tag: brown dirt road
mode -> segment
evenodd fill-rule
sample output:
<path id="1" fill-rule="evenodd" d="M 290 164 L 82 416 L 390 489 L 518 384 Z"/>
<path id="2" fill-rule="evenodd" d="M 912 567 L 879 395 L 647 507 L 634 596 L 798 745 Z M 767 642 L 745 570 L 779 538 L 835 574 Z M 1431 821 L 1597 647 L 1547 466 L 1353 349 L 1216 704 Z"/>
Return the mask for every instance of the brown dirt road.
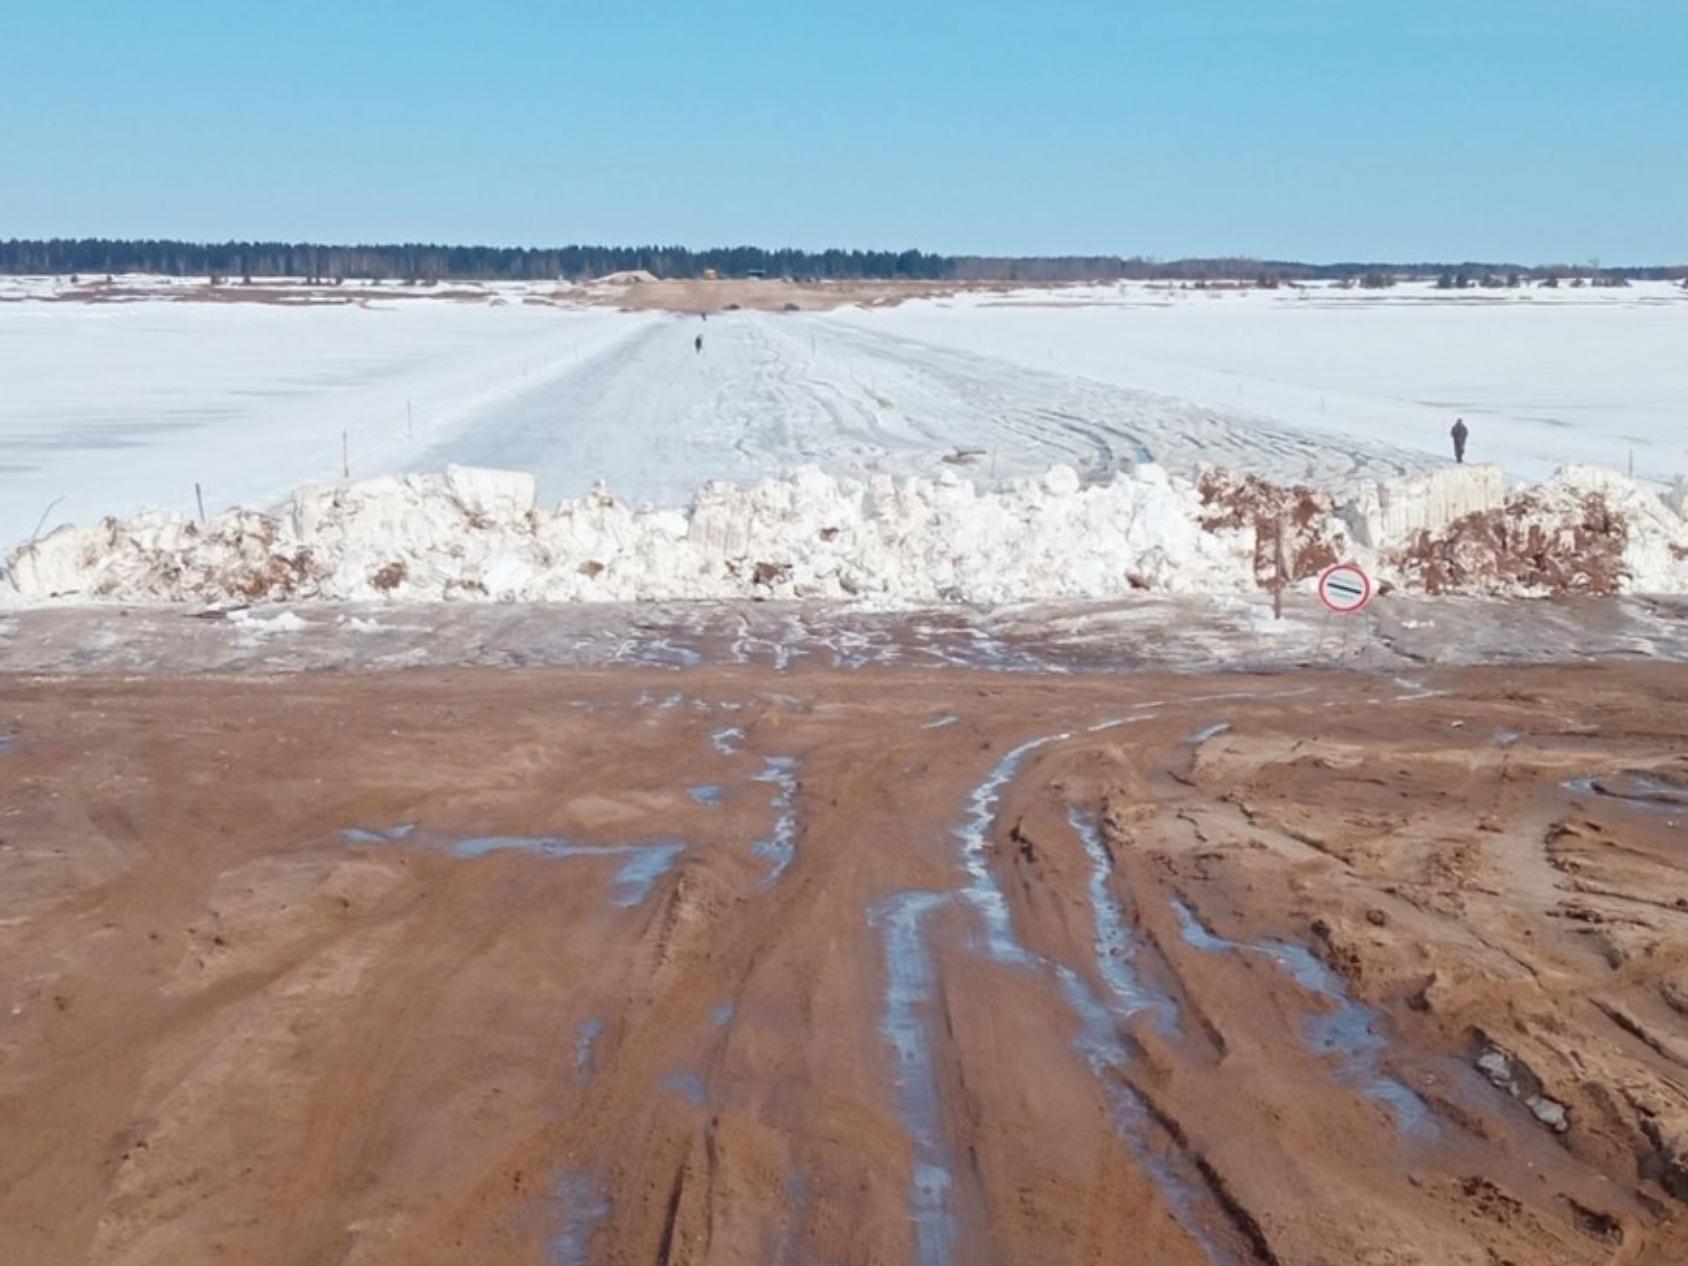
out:
<path id="1" fill-rule="evenodd" d="M 559 669 L 175 678 L 0 678 L 0 1257 L 7 1265 L 717 1263 L 1567 1266 L 1688 1261 L 1688 673 L 1666 666 L 1439 669 L 1409 689 L 1386 677 L 1335 674 L 1020 676 L 961 670 Z"/>

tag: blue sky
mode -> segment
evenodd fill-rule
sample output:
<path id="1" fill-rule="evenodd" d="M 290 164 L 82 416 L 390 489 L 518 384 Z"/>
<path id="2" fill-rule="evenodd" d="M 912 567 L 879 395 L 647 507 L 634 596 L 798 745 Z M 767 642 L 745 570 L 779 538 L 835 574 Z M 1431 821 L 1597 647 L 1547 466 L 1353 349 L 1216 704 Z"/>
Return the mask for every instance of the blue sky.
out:
<path id="1" fill-rule="evenodd" d="M 94 235 L 555 244 L 574 241 L 839 245 L 1007 253 L 1240 254 L 1317 259 L 1688 262 L 1688 0 L 1160 0 L 1156 3 L 816 0 L 616 3 L 130 0 L 0 0 L 0 236 Z"/>

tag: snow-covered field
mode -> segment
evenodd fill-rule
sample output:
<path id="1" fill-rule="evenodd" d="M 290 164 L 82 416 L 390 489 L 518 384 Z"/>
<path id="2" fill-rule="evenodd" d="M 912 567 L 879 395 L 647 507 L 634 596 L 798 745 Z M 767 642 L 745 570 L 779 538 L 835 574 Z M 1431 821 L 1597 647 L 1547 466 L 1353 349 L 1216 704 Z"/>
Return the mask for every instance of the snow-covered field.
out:
<path id="1" fill-rule="evenodd" d="M 843 474 L 961 472 L 979 479 L 1037 473 L 1060 461 L 1093 475 L 1148 457 L 1181 474 L 1207 463 L 1329 484 L 1351 475 L 1386 476 L 1445 459 L 1447 426 L 1462 413 L 1473 430 L 1472 457 L 1500 463 L 1514 477 L 1542 478 L 1563 461 L 1595 461 L 1660 482 L 1688 467 L 1688 294 L 1660 283 L 1621 289 L 1438 292 L 1417 284 L 1377 295 L 1355 290 L 1197 291 L 1139 285 L 960 296 L 887 308 L 691 317 L 524 304 L 522 287 L 499 287 L 495 304 L 368 293 L 362 305 L 295 307 L 230 302 L 0 303 L 0 541 L 24 540 L 37 529 L 155 506 L 190 512 L 200 482 L 208 509 L 277 504 L 297 485 L 339 477 L 344 431 L 354 478 L 461 463 L 534 471 L 542 505 L 582 493 L 599 478 L 628 500 L 680 507 L 711 477 L 747 481 L 812 464 Z M 46 283 L 9 280 L 0 299 L 49 293 Z"/>
<path id="2" fill-rule="evenodd" d="M 62 522 L 86 523 L 151 507 L 193 511 L 199 482 L 209 513 L 234 504 L 269 505 L 300 484 L 340 477 L 343 431 L 354 478 L 414 467 L 434 443 L 473 427 L 478 419 L 548 378 L 566 374 L 657 318 L 602 309 L 561 309 L 419 300 L 374 306 L 290 307 L 242 303 L 0 303 L 0 540 L 10 544 Z"/>
<path id="3" fill-rule="evenodd" d="M 1431 592 L 1586 593 L 1688 591 L 1688 483 L 1669 479 L 1688 464 L 1675 402 L 1688 398 L 1688 358 L 1670 354 L 1688 327 L 1688 295 L 1659 284 L 1614 291 L 1394 292 L 1189 290 L 1139 286 L 956 296 L 884 308 L 804 312 L 634 313 L 506 286 L 465 300 L 366 293 L 331 306 L 232 301 L 0 302 L 0 534 L 40 542 L 16 553 L 5 576 L 5 604 L 76 600 L 490 599 L 573 601 L 812 597 L 895 603 L 1115 597 L 1133 590 L 1248 592 L 1271 577 L 1267 537 L 1287 523 L 1291 579 L 1307 581 L 1335 557 L 1359 557 L 1392 585 Z M 1465 415 L 1481 465 L 1454 468 L 1441 453 L 1452 416 Z M 203 485 L 209 525 L 191 523 L 195 482 Z M 1539 482 L 1549 469 L 1581 460 L 1565 477 Z M 342 460 L 363 483 L 337 485 Z M 150 504 L 176 515 L 133 517 Z"/>
<path id="4" fill-rule="evenodd" d="M 1471 430 L 1471 459 L 1499 463 L 1514 478 L 1540 480 L 1567 463 L 1603 464 L 1660 483 L 1688 470 L 1688 291 L 1670 283 L 1637 283 L 1624 288 L 1569 287 L 1443 291 L 1421 282 L 1379 292 L 1322 287 L 1297 290 L 1200 290 L 1136 285 L 1001 296 L 973 295 L 870 312 L 840 313 L 838 319 L 884 334 L 941 345 L 1057 374 L 1158 392 L 1201 408 L 1244 414 L 1314 435 L 1330 447 L 1389 442 L 1441 461 L 1449 456 L 1448 428 L 1461 415 Z"/>

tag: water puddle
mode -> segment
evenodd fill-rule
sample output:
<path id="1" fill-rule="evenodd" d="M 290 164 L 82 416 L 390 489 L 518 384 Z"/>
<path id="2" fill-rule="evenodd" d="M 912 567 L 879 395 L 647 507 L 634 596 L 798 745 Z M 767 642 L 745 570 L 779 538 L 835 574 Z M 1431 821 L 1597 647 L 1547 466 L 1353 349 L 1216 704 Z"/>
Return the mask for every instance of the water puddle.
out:
<path id="1" fill-rule="evenodd" d="M 810 1200 L 808 1184 L 801 1174 L 789 1173 L 783 1185 L 786 1208 L 791 1212 L 769 1257 L 774 1266 L 806 1266 L 804 1251 L 804 1231 L 807 1223 Z"/>
<path id="2" fill-rule="evenodd" d="M 454 856 L 471 859 L 502 851 L 516 851 L 558 859 L 587 856 L 610 856 L 624 859 L 615 876 L 616 890 L 613 899 L 618 906 L 631 908 L 642 904 L 658 882 L 673 866 L 683 851 L 683 844 L 663 843 L 644 845 L 606 845 L 580 844 L 554 837 L 487 836 L 460 840 L 449 847 Z"/>
<path id="3" fill-rule="evenodd" d="M 1055 967 L 1065 997 L 1082 1025 L 1073 1045 L 1092 1071 L 1109 1102 L 1114 1127 L 1159 1190 L 1177 1222 L 1202 1249 L 1213 1266 L 1238 1266 L 1248 1258 L 1230 1246 L 1223 1213 L 1217 1208 L 1197 1164 L 1172 1141 L 1136 1092 L 1116 1074 L 1128 1064 L 1131 1056 L 1118 1034 L 1114 1016 L 1078 974 L 1063 964 Z"/>
<path id="4" fill-rule="evenodd" d="M 1393 677 L 1392 682 L 1404 691 L 1392 697 L 1395 701 L 1434 698 L 1447 696 L 1450 692 L 1443 689 L 1433 689 L 1418 681 L 1405 677 Z"/>
<path id="5" fill-rule="evenodd" d="M 907 630 L 915 653 L 928 656 L 947 666 L 962 668 L 982 668 L 1014 673 L 1065 674 L 1071 671 L 1066 665 L 1046 660 L 1028 650 L 1012 646 L 983 629 L 975 627 L 948 628 L 916 623 Z"/>
<path id="6" fill-rule="evenodd" d="M 707 806 L 719 806 L 722 802 L 722 790 L 719 784 L 700 784 L 692 786 L 687 789 L 688 797 L 696 804 Z"/>
<path id="7" fill-rule="evenodd" d="M 961 894 L 978 912 L 985 926 L 987 953 L 999 962 L 1025 963 L 1032 958 L 1015 938 L 1009 906 L 989 866 L 988 848 L 990 832 L 995 820 L 1002 788 L 1012 779 L 1027 756 L 1039 748 L 1071 737 L 1064 733 L 1027 740 L 1007 753 L 984 781 L 972 791 L 967 818 L 954 834 L 961 844 L 962 860 L 969 879 Z"/>
<path id="8" fill-rule="evenodd" d="M 1312 1053 L 1335 1058 L 1343 1080 L 1390 1109 L 1402 1134 L 1427 1134 L 1435 1132 L 1430 1109 L 1414 1091 L 1398 1080 L 1381 1071 L 1380 1060 L 1389 1042 L 1378 1030 L 1376 1012 L 1352 998 L 1343 979 L 1307 948 L 1290 943 L 1269 940 L 1252 943 L 1235 942 L 1212 933 L 1184 902 L 1174 899 L 1172 903 L 1184 941 L 1206 953 L 1237 952 L 1263 954 L 1303 989 L 1325 1001 L 1329 1010 L 1309 1016 L 1304 1025 L 1304 1040 Z"/>
<path id="9" fill-rule="evenodd" d="M 1232 725 L 1227 721 L 1212 724 L 1196 732 L 1186 741 L 1193 746 L 1199 746 L 1211 739 L 1230 730 Z"/>
<path id="10" fill-rule="evenodd" d="M 795 800 L 798 784 L 795 758 L 777 756 L 766 758 L 762 769 L 751 781 L 773 785 L 778 789 L 769 804 L 778 812 L 772 835 L 752 844 L 753 853 L 772 861 L 771 871 L 763 880 L 764 887 L 778 882 L 795 857 L 797 838 L 797 818 L 795 810 Z"/>
<path id="11" fill-rule="evenodd" d="M 342 838 L 346 843 L 364 845 L 399 841 L 408 837 L 415 831 L 415 823 L 384 828 L 370 829 L 356 827 L 348 828 L 342 831 Z"/>
<path id="12" fill-rule="evenodd" d="M 1089 892 L 1094 924 L 1095 946 L 1100 974 L 1116 1004 L 1114 1013 L 1124 1019 L 1141 1012 L 1150 1012 L 1158 1029 L 1169 1034 L 1178 1031 L 1179 1007 L 1173 998 L 1147 985 L 1139 976 L 1133 964 L 1142 946 L 1109 884 L 1114 870 L 1111 857 L 1095 823 L 1074 809 L 1068 820 L 1080 838 L 1091 865 Z"/>
<path id="13" fill-rule="evenodd" d="M 736 1017 L 736 1003 L 730 1000 L 716 1007 L 711 1014 L 711 1023 L 718 1028 L 725 1027 Z"/>
<path id="14" fill-rule="evenodd" d="M 706 1102 L 707 1094 L 704 1082 L 696 1073 L 684 1071 L 669 1074 L 662 1078 L 660 1085 L 664 1089 L 673 1091 L 681 1095 L 695 1106 L 701 1106 Z"/>
<path id="15" fill-rule="evenodd" d="M 1101 721 L 1087 727 L 1087 733 L 1100 733 L 1120 727 L 1145 718 L 1139 717 L 1129 717 L 1127 718 L 1114 718 Z"/>
<path id="16" fill-rule="evenodd" d="M 942 1141 L 941 1113 L 931 1037 L 937 977 L 923 923 L 928 914 L 947 899 L 947 893 L 907 892 L 891 897 L 869 914 L 870 924 L 881 928 L 886 966 L 885 1012 L 880 1031 L 896 1056 L 896 1094 L 899 1113 L 915 1144 L 914 1170 L 910 1195 L 910 1217 L 915 1227 L 918 1266 L 951 1266 L 955 1227 L 949 1199 L 953 1181 L 950 1159 Z"/>
<path id="17" fill-rule="evenodd" d="M 1668 814 L 1674 819 L 1688 816 L 1688 785 L 1666 780 L 1649 773 L 1637 771 L 1622 771 L 1571 780 L 1563 785 L 1570 791 L 1607 800 L 1615 800 L 1635 809 Z"/>
<path id="18" fill-rule="evenodd" d="M 724 727 L 715 731 L 711 736 L 711 742 L 717 752 L 726 756 L 736 755 L 740 750 L 738 744 L 745 736 L 745 732 L 739 727 Z"/>
<path id="19" fill-rule="evenodd" d="M 559 1177 L 553 1190 L 552 1202 L 560 1207 L 558 1231 L 548 1245 L 549 1266 L 588 1266 L 590 1242 L 595 1231 L 609 1214 L 609 1203 L 590 1176 L 570 1172 Z"/>
<path id="20" fill-rule="evenodd" d="M 933 730 L 946 728 L 957 723 L 960 718 L 954 714 L 944 714 L 924 724 L 922 728 L 926 730 Z"/>
<path id="21" fill-rule="evenodd" d="M 575 1063 L 577 1075 L 583 1080 L 589 1078 L 592 1071 L 595 1044 L 604 1031 L 603 1022 L 596 1018 L 589 1018 L 581 1023 L 576 1030 Z"/>
<path id="22" fill-rule="evenodd" d="M 557 837 L 493 836 L 465 838 L 444 846 L 453 857 L 475 859 L 500 851 L 517 851 L 550 858 L 563 859 L 578 857 L 617 857 L 623 859 L 615 874 L 614 904 L 628 909 L 639 905 L 647 899 L 659 880 L 672 869 L 685 847 L 677 842 L 607 845 L 580 843 Z M 341 831 L 342 840 L 349 845 L 366 846 L 399 842 L 409 839 L 418 831 L 415 822 L 383 828 L 348 827 Z M 431 847 L 439 842 L 429 840 Z"/>
<path id="23" fill-rule="evenodd" d="M 1508 728 L 1503 728 L 1497 731 L 1495 738 L 1498 745 L 1504 748 L 1514 746 L 1522 736 L 1519 731 Z"/>
<path id="24" fill-rule="evenodd" d="M 811 634 L 820 648 L 831 652 L 833 668 L 860 669 L 872 664 L 891 664 L 901 659 L 901 651 L 886 632 L 866 632 L 843 629 L 831 635 Z"/>
<path id="25" fill-rule="evenodd" d="M 776 673 L 787 673 L 797 657 L 808 654 L 806 650 L 793 644 L 793 640 L 784 638 L 768 638 L 741 633 L 732 643 L 729 650 L 730 661 L 735 664 L 744 665 L 753 664 L 759 656 L 766 656 Z"/>
<path id="26" fill-rule="evenodd" d="M 655 638 L 647 640 L 636 636 L 622 642 L 611 656 L 611 661 L 677 669 L 692 668 L 703 662 L 704 654 L 672 637 Z"/>

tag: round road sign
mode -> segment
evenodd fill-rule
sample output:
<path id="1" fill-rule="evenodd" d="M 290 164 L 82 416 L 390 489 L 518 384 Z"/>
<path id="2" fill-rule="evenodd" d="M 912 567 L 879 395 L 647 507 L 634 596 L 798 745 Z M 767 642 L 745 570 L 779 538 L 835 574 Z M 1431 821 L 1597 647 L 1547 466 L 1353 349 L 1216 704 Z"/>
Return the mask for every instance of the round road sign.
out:
<path id="1" fill-rule="evenodd" d="M 1364 571 L 1355 564 L 1340 563 L 1327 568 L 1320 576 L 1318 582 L 1318 596 L 1327 609 L 1340 614 L 1357 613 L 1367 605 L 1373 596 L 1372 583 Z"/>

